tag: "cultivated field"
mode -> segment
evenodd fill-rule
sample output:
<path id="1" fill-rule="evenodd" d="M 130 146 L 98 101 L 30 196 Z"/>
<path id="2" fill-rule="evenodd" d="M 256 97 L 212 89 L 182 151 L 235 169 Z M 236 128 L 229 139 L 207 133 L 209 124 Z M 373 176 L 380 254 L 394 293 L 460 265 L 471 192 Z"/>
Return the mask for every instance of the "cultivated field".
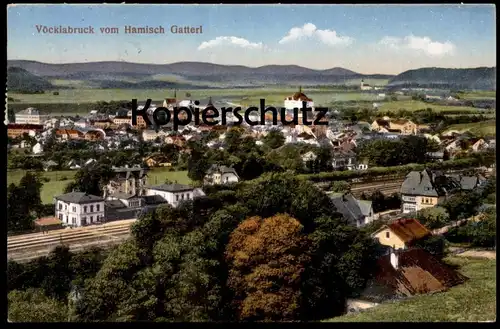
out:
<path id="1" fill-rule="evenodd" d="M 472 133 L 476 135 L 483 136 L 487 136 L 496 135 L 496 119 L 487 121 L 472 123 L 457 124 L 449 126 L 446 131 L 450 131 L 454 130 L 462 132 L 466 131 L 470 131 Z"/>
<path id="2" fill-rule="evenodd" d="M 53 202 L 53 197 L 56 195 L 62 194 L 66 185 L 71 182 L 77 171 L 73 170 L 74 171 L 61 171 L 43 172 L 42 177 L 50 179 L 49 183 L 45 181 L 41 191 L 41 199 L 44 204 L 49 204 Z M 148 175 L 148 184 L 155 185 L 164 183 L 166 179 L 182 184 L 189 184 L 190 180 L 187 176 L 187 171 L 168 171 L 162 168 L 153 168 Z M 15 170 L 11 171 L 8 171 L 7 178 L 7 186 L 11 184 L 11 183 L 18 184 L 21 179 L 25 174 L 25 170 Z"/>
<path id="3" fill-rule="evenodd" d="M 460 266 L 459 271 L 470 279 L 466 283 L 452 288 L 447 292 L 418 296 L 402 301 L 384 303 L 361 313 L 347 315 L 327 320 L 329 322 L 444 322 L 463 322 L 496 321 L 496 260 L 479 258 L 448 257 L 447 262 Z"/>
<path id="4" fill-rule="evenodd" d="M 385 102 L 380 104 L 379 109 L 383 111 L 392 111 L 394 112 L 400 110 L 415 111 L 430 108 L 434 111 L 439 112 L 455 111 L 474 112 L 479 112 L 477 108 L 472 107 L 462 106 L 451 106 L 439 105 L 425 102 L 421 101 L 409 100 L 399 101 Z"/>

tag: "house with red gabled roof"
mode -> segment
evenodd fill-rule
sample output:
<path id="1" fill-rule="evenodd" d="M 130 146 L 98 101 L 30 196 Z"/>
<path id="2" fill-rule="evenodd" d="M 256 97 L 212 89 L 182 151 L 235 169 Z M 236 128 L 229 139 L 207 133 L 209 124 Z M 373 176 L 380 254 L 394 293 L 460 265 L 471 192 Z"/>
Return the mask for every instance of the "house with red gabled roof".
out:
<path id="1" fill-rule="evenodd" d="M 430 230 L 429 230 L 416 219 L 411 219 L 401 218 L 403 219 L 398 219 L 388 224 L 383 226 L 372 234 L 372 237 L 377 239 L 380 244 L 397 249 L 407 249 L 412 246 L 415 242 L 432 234 Z"/>
<path id="2" fill-rule="evenodd" d="M 391 250 L 391 252 L 379 258 L 377 262 L 377 269 L 373 278 L 367 284 L 366 288 L 361 294 L 361 299 L 366 305 L 366 302 L 379 303 L 389 300 L 398 299 L 423 294 L 445 291 L 454 286 L 464 283 L 469 279 L 448 265 L 440 261 L 424 250 L 420 248 L 412 248 L 407 250 Z M 361 303 L 348 302 L 348 308 L 355 308 L 350 312 L 358 310 L 354 309 Z M 370 307 L 377 306 L 375 304 Z"/>

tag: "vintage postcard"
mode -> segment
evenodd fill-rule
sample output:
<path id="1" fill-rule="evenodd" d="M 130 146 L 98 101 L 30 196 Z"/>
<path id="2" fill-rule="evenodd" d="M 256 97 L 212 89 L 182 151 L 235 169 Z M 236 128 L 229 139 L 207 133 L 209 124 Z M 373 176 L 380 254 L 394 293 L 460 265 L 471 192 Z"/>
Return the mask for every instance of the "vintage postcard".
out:
<path id="1" fill-rule="evenodd" d="M 261 322 L 315 321 L 338 322 L 486 322 L 496 320 L 496 19 L 494 5 L 324 5 L 252 5 L 124 4 L 8 4 L 7 9 L 7 80 L 5 122 L 7 133 L 7 190 L 8 322 Z"/>

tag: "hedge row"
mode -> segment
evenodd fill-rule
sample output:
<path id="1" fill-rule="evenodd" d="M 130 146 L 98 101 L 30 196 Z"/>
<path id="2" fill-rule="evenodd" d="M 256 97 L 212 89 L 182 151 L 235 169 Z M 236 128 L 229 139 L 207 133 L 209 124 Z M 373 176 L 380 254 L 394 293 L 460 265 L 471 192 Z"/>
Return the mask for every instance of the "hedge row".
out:
<path id="1" fill-rule="evenodd" d="M 307 174 L 297 175 L 301 179 L 305 179 L 314 182 L 334 181 L 347 180 L 357 178 L 369 179 L 382 176 L 395 175 L 401 175 L 402 177 L 412 171 L 420 171 L 426 168 L 433 170 L 442 170 L 465 169 L 476 167 L 481 165 L 481 161 L 476 158 L 467 158 L 463 159 L 450 160 L 446 161 L 423 164 L 409 164 L 400 166 L 384 167 L 375 167 L 365 170 L 342 171 L 324 172 L 317 174 Z"/>

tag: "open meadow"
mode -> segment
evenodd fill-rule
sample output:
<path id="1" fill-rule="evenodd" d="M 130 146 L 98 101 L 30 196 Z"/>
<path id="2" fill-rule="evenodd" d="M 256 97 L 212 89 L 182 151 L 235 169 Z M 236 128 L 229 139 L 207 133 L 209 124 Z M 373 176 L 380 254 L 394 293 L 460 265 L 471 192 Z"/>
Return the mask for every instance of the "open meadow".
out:
<path id="1" fill-rule="evenodd" d="M 488 99 L 496 99 L 496 91 L 473 91 L 469 92 L 460 93 L 459 96 L 462 99 L 469 100 Z"/>
<path id="2" fill-rule="evenodd" d="M 87 103 L 101 101 L 116 101 L 125 100 L 129 101 L 135 98 L 140 101 L 144 101 L 149 98 L 156 102 L 174 96 L 173 90 L 157 89 L 79 89 L 64 89 L 59 91 L 59 95 L 54 95 L 49 92 L 42 94 L 31 94 L 9 93 L 7 95 L 16 101 L 11 104 L 49 104 L 72 103 Z M 282 104 L 285 97 L 289 96 L 298 91 L 298 87 L 294 88 L 289 87 L 277 88 L 268 88 L 244 89 L 205 89 L 183 90 L 177 91 L 177 98 L 184 98 L 187 92 L 191 94 L 191 99 L 199 100 L 202 102 L 210 97 L 215 101 L 241 102 L 243 106 L 254 105 L 259 105 L 259 99 L 264 98 L 268 104 Z M 329 88 L 303 88 L 303 92 L 315 101 L 316 104 L 323 105 L 336 101 L 363 100 L 378 100 L 377 94 L 357 91 L 348 91 L 333 87 Z"/>
<path id="3" fill-rule="evenodd" d="M 451 125 L 447 128 L 446 132 L 454 130 L 461 132 L 469 131 L 475 135 L 484 136 L 489 136 L 496 135 L 496 120 L 490 120 L 486 121 L 473 123 L 468 123 Z"/>
<path id="4" fill-rule="evenodd" d="M 451 264 L 459 266 L 459 271 L 470 279 L 462 285 L 456 286 L 445 292 L 427 295 L 416 296 L 400 301 L 383 303 L 371 309 L 358 313 L 350 314 L 327 320 L 327 322 L 452 322 L 463 322 L 496 321 L 496 259 L 449 257 L 446 261 Z"/>
<path id="5" fill-rule="evenodd" d="M 49 181 L 44 183 L 41 192 L 42 203 L 47 204 L 53 203 L 53 196 L 62 194 L 66 185 L 72 181 L 77 171 L 72 169 L 71 171 L 57 171 L 41 172 L 43 178 L 49 179 Z M 187 171 L 169 171 L 163 168 L 153 168 L 148 174 L 148 179 L 147 183 L 151 185 L 163 184 L 167 178 L 168 180 L 182 184 L 188 184 L 191 182 L 187 175 Z M 12 171 L 8 171 L 7 178 L 7 186 L 11 184 L 11 183 L 18 184 L 21 179 L 24 175 L 26 171 L 24 170 L 14 170 Z"/>
<path id="6" fill-rule="evenodd" d="M 403 100 L 401 101 L 393 101 L 381 103 L 379 107 L 380 111 L 390 111 L 395 112 L 399 110 L 415 111 L 430 108 L 434 111 L 439 112 L 455 111 L 470 112 L 479 112 L 477 108 L 465 106 L 450 106 L 428 103 L 422 101 L 412 100 Z"/>

